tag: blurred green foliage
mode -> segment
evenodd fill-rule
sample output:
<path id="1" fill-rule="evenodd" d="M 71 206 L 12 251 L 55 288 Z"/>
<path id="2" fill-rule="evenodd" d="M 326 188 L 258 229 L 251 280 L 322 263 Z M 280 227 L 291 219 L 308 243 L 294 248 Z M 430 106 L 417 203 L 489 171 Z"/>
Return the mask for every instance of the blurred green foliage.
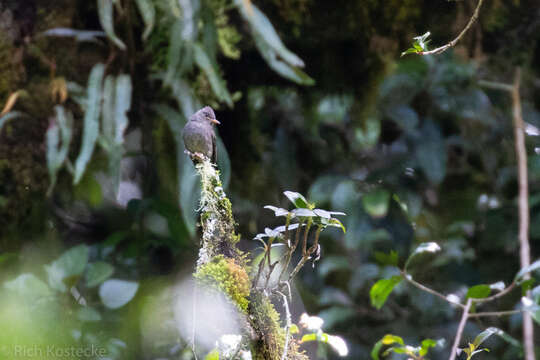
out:
<path id="1" fill-rule="evenodd" d="M 253 2 L 246 0 L 118 0 L 41 2 L 31 0 L 0 3 L 0 97 L 2 101 L 21 88 L 29 95 L 20 98 L 12 111 L 0 117 L 0 318 L 5 330 L 0 333 L 0 353 L 17 344 L 30 351 L 53 344 L 63 349 L 73 345 L 106 349 L 108 358 L 192 358 L 187 339 L 181 339 L 171 306 L 178 272 L 190 271 L 196 258 L 198 183 L 192 164 L 184 154 L 180 132 L 187 118 L 205 103 L 214 107 L 219 119 L 218 165 L 232 202 L 244 249 L 253 249 L 256 243 L 249 240 L 267 226 L 282 225 L 262 205 L 284 206 L 283 190 L 300 191 L 319 208 L 344 211 L 345 234 L 336 228 L 321 235 L 321 259 L 312 271 L 304 269 L 295 285 L 304 305 L 292 304 L 293 319 L 305 310 L 324 319 L 324 330 L 345 338 L 352 359 L 369 359 L 374 344 L 388 333 L 402 336 L 403 344 L 420 344 L 418 353 L 428 348 L 430 359 L 446 358 L 449 348 L 423 344 L 422 339 L 452 339 L 457 326 L 458 312 L 438 299 L 396 281 L 402 261 L 422 243 L 436 241 L 443 249 L 435 256 L 416 257 L 410 266 L 414 278 L 443 292 L 484 297 L 487 284 L 512 281 L 519 269 L 516 202 L 517 186 L 509 100 L 506 95 L 478 87 L 478 79 L 506 81 L 516 63 L 525 66 L 522 96 L 525 120 L 533 129 L 540 127 L 537 79 L 540 71 L 538 25 L 534 1 L 491 1 L 483 9 L 478 29 L 453 52 L 439 57 L 398 57 L 413 35 L 429 29 L 436 44 L 453 37 L 452 29 L 467 9 L 468 2 L 426 1 L 349 1 L 277 0 Z M 505 342 L 488 340 L 490 351 L 477 358 L 510 359 L 520 358 L 520 316 L 468 323 L 464 338 L 471 339 L 490 325 L 504 330 Z M 539 258 L 540 218 L 540 160 L 537 137 L 528 136 L 532 258 Z M 370 290 L 380 279 L 390 280 L 376 298 L 380 311 L 371 305 Z M 497 309 L 519 307 L 519 291 L 499 302 Z M 331 358 L 334 353 L 306 347 L 312 357 Z M 536 304 L 540 302 L 538 283 L 529 282 Z"/>

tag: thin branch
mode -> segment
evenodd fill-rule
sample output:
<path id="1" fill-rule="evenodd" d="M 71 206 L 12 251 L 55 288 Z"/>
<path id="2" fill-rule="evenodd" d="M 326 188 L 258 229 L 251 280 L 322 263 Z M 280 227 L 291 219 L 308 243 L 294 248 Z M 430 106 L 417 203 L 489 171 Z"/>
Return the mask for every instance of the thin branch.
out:
<path id="1" fill-rule="evenodd" d="M 469 318 L 490 317 L 496 317 L 507 316 L 517 314 L 524 312 L 524 310 L 510 310 L 506 311 L 488 312 L 472 313 L 468 315 Z"/>
<path id="2" fill-rule="evenodd" d="M 438 297 L 447 302 L 451 304 L 459 307 L 463 309 L 465 309 L 465 305 L 451 301 L 443 294 L 436 291 L 423 285 L 422 284 L 415 281 L 409 274 L 404 271 L 401 271 L 401 274 L 404 279 L 411 284 L 420 289 L 433 295 Z"/>
<path id="3" fill-rule="evenodd" d="M 510 285 L 501 291 L 491 296 L 484 298 L 473 299 L 473 302 L 478 303 L 490 302 L 505 295 L 511 291 L 512 290 L 513 290 L 517 283 L 513 282 Z"/>
<path id="4" fill-rule="evenodd" d="M 483 0 L 479 0 L 473 14 L 469 20 L 469 21 L 465 27 L 456 38 L 451 41 L 445 45 L 429 51 L 419 52 L 416 54 L 423 55 L 433 55 L 440 54 L 444 52 L 450 48 L 455 46 L 470 28 L 479 17 L 479 11 L 482 5 Z"/>
<path id="5" fill-rule="evenodd" d="M 520 96 L 520 82 L 521 72 L 519 66 L 515 73 L 512 95 L 513 120 L 515 140 L 515 149 L 517 158 L 519 193 L 518 202 L 519 224 L 520 260 L 521 269 L 530 265 L 530 248 L 528 235 L 529 231 L 529 209 L 528 198 L 529 194 L 528 189 L 527 160 L 525 141 L 524 124 L 522 116 L 522 112 Z M 523 328 L 525 360 L 535 360 L 534 347 L 534 331 L 532 319 L 529 313 L 523 313 Z M 530 274 L 525 274 L 524 279 L 530 278 Z M 531 296 L 529 291 L 526 296 Z"/>
<path id="6" fill-rule="evenodd" d="M 285 309 L 286 325 L 285 343 L 282 355 L 281 360 L 286 360 L 287 354 L 288 353 L 289 335 L 291 323 L 291 315 L 289 309 L 287 297 L 282 293 L 278 291 L 275 291 L 282 296 L 283 300 L 283 304 Z"/>
<path id="7" fill-rule="evenodd" d="M 508 84 L 498 82 L 482 80 L 479 80 L 478 83 L 479 86 L 484 87 L 489 89 L 505 91 L 512 92 L 513 88 L 513 86 Z"/>
<path id="8" fill-rule="evenodd" d="M 455 360 L 457 354 L 457 350 L 460 342 L 465 325 L 469 316 L 469 311 L 472 304 L 472 302 L 471 298 L 469 298 L 464 308 L 463 312 L 458 328 L 454 342 L 449 359 L 450 360 Z"/>

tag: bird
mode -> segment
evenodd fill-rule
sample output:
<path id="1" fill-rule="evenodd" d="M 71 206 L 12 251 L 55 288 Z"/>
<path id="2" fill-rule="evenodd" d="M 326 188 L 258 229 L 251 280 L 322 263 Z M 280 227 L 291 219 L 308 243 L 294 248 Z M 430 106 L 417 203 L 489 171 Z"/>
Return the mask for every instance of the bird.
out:
<path id="1" fill-rule="evenodd" d="M 214 124 L 221 124 L 216 118 L 213 109 L 209 106 L 205 106 L 190 117 L 183 129 L 183 139 L 186 152 L 191 158 L 194 164 L 196 164 L 204 160 L 205 157 L 211 160 L 211 162 L 215 164 L 217 160 L 216 139 L 214 131 Z"/>

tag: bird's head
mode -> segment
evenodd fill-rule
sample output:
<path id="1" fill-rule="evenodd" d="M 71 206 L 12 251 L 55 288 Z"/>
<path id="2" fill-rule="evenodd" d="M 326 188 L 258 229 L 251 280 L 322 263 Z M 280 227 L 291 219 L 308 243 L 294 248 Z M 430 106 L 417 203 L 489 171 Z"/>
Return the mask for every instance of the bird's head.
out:
<path id="1" fill-rule="evenodd" d="M 209 122 L 211 125 L 216 124 L 220 124 L 220 122 L 216 119 L 215 114 L 213 110 L 210 106 L 205 106 L 205 107 L 197 111 L 190 119 L 190 120 L 197 121 Z"/>

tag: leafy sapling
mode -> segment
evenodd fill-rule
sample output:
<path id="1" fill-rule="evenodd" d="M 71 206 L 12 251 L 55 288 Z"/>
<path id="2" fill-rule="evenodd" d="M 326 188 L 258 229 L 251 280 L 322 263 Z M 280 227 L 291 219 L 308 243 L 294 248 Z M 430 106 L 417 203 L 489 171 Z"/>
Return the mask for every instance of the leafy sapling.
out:
<path id="1" fill-rule="evenodd" d="M 285 224 L 272 229 L 266 228 L 264 233 L 259 234 L 253 239 L 262 242 L 263 255 L 261 259 L 253 282 L 254 286 L 267 290 L 277 290 L 275 285 L 269 289 L 270 279 L 278 264 L 282 268 L 277 280 L 277 286 L 281 288 L 286 283 L 292 280 L 301 268 L 310 260 L 314 263 L 319 260 L 321 247 L 319 243 L 319 238 L 322 231 L 328 227 L 339 227 L 345 232 L 345 227 L 335 216 L 347 215 L 343 212 L 329 211 L 317 208 L 300 193 L 285 190 L 284 194 L 296 208 L 289 210 L 269 205 L 265 206 L 266 209 L 273 211 L 276 217 L 285 217 Z M 299 246 L 301 250 L 301 258 L 290 274 L 286 276 L 294 253 Z M 273 260 L 273 248 L 284 246 L 285 251 Z M 312 245 L 308 247 L 308 241 L 311 230 L 314 230 Z M 266 280 L 260 281 L 264 269 Z"/>

